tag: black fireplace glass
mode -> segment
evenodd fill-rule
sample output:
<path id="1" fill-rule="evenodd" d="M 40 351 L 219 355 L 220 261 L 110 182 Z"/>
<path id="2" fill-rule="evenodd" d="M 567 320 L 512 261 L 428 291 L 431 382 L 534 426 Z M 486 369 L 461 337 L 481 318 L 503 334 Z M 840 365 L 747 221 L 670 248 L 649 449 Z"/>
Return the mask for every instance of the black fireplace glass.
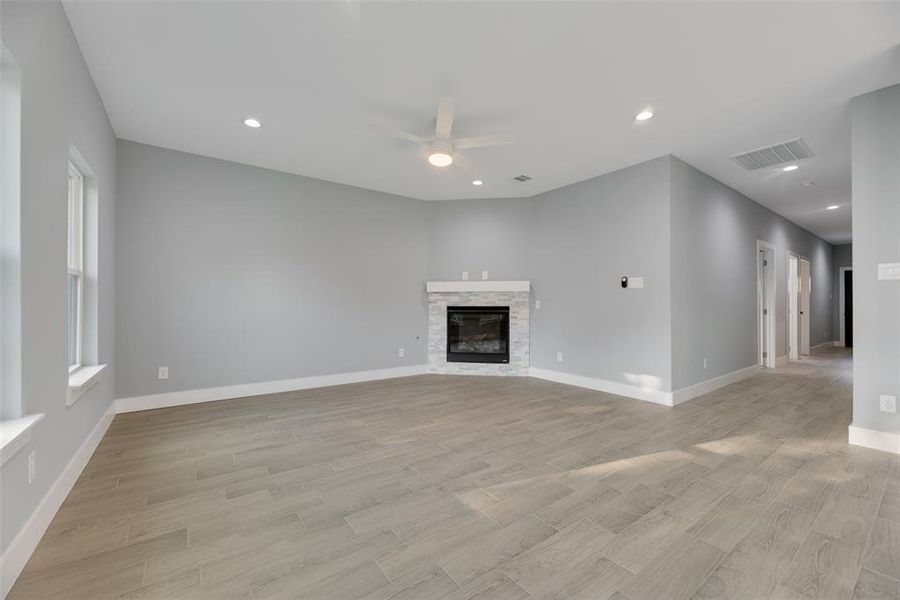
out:
<path id="1" fill-rule="evenodd" d="M 509 307 L 494 306 L 490 307 L 465 306 L 465 307 L 447 307 L 447 362 L 509 363 Z"/>

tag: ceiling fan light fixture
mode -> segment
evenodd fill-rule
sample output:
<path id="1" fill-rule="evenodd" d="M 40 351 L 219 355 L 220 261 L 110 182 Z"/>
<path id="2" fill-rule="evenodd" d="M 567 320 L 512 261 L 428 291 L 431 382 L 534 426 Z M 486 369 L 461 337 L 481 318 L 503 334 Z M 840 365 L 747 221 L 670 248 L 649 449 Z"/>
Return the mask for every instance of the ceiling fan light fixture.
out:
<path id="1" fill-rule="evenodd" d="M 432 151 L 428 157 L 428 162 L 433 166 L 441 168 L 449 166 L 453 163 L 453 157 L 449 152 L 441 151 Z"/>

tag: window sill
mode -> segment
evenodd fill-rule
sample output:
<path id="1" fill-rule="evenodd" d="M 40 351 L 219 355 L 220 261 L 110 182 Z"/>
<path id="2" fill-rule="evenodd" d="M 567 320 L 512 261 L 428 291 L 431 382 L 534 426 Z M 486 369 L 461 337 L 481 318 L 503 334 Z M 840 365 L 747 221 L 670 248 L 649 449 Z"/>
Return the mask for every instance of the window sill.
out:
<path id="1" fill-rule="evenodd" d="M 31 437 L 31 429 L 44 418 L 44 413 L 39 413 L 15 419 L 0 421 L 0 465 L 4 464 L 30 441 Z"/>
<path id="2" fill-rule="evenodd" d="M 99 381 L 100 375 L 106 366 L 106 364 L 91 366 L 84 366 L 78 369 L 69 375 L 68 391 L 67 396 L 66 405 L 71 406 L 94 386 Z"/>

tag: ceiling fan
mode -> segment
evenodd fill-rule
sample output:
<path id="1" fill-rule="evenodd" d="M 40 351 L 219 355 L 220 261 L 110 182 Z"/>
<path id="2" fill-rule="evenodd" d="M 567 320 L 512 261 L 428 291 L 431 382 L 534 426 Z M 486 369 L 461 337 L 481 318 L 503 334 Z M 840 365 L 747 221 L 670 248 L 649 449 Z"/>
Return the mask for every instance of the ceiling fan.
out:
<path id="1" fill-rule="evenodd" d="M 399 130 L 383 130 L 389 135 L 422 145 L 426 152 L 428 162 L 433 166 L 443 168 L 454 164 L 471 173 L 475 171 L 474 166 L 458 150 L 514 143 L 510 136 L 500 135 L 481 136 L 461 138 L 451 138 L 451 133 L 455 110 L 455 105 L 453 97 L 442 97 L 439 103 L 434 136 L 425 137 Z"/>

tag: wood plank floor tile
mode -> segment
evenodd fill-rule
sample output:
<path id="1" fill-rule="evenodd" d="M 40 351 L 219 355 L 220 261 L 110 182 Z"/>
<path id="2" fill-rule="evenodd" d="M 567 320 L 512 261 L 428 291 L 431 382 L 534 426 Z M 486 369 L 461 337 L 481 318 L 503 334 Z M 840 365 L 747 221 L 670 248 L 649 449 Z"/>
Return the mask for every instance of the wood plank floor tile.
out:
<path id="1" fill-rule="evenodd" d="M 13 600 L 99 600 L 109 598 L 248 600 L 254 598 L 567 598 L 583 600 L 687 597 L 702 598 L 896 598 L 900 515 L 900 457 L 846 445 L 852 388 L 849 352 L 830 349 L 671 408 L 535 379 L 428 375 L 291 392 L 117 415 L 8 597 Z"/>

